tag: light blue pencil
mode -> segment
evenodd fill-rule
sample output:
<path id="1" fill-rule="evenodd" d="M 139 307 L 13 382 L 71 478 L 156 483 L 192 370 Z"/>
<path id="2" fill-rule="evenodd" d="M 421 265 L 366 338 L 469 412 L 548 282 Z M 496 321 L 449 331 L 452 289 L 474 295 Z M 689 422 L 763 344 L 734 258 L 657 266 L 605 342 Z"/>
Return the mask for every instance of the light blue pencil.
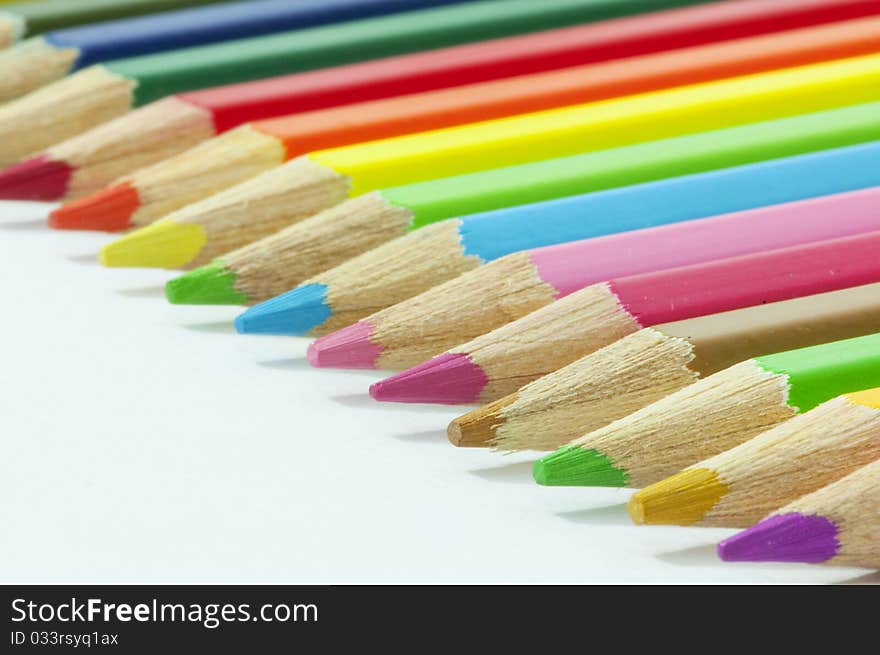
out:
<path id="1" fill-rule="evenodd" d="M 423 227 L 316 276 L 288 292 L 250 308 L 235 321 L 240 332 L 279 334 L 325 333 L 348 325 L 368 314 L 401 301 L 474 267 L 518 251 L 695 219 L 880 185 L 880 141 L 864 144 L 576 196 L 468 215 Z"/>

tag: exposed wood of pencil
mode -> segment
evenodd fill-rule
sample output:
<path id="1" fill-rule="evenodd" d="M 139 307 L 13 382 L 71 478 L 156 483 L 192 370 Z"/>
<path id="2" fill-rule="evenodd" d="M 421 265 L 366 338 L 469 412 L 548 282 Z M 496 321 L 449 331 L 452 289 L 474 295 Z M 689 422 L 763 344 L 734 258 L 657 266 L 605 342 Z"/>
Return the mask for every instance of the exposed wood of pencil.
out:
<path id="1" fill-rule="evenodd" d="M 793 416 L 796 411 L 787 404 L 788 390 L 787 376 L 767 372 L 756 361 L 748 360 L 699 381 L 608 425 L 575 440 L 570 444 L 600 452 L 628 474 L 628 486 L 637 488 L 652 484 L 694 463 L 735 446 Z"/>
<path id="2" fill-rule="evenodd" d="M 175 144 L 170 144 L 172 154 L 177 153 L 169 158 L 151 156 L 152 165 L 137 171 L 135 175 L 126 176 L 121 181 L 135 181 L 141 203 L 130 219 L 135 226 L 147 225 L 169 213 L 227 189 L 281 164 L 285 158 L 283 143 L 246 125 L 192 147 L 185 148 Z M 213 135 L 213 125 L 209 112 L 203 112 L 212 133 L 194 138 L 194 144 Z M 191 112 L 201 111 L 186 103 L 179 103 L 191 108 Z M 125 173 L 137 167 L 125 164 Z"/>
<path id="3" fill-rule="evenodd" d="M 47 44 L 44 39 L 37 37 L 25 41 L 1 53 L 0 58 L 0 102 L 6 102 L 22 96 L 64 77 L 70 70 L 78 54 L 76 48 L 60 48 Z"/>
<path id="4" fill-rule="evenodd" d="M 364 319 L 374 326 L 371 341 L 382 344 L 384 349 L 376 361 L 377 368 L 394 370 L 408 368 L 444 351 L 453 345 L 487 332 L 552 302 L 556 293 L 555 289 L 539 278 L 527 253 L 515 253 L 501 258 Z"/>
<path id="5" fill-rule="evenodd" d="M 198 224 L 206 233 L 206 240 L 197 257 L 188 263 L 187 267 L 195 267 L 209 262 L 219 256 L 271 235 L 344 200 L 348 189 L 347 179 L 326 167 L 316 164 L 304 156 L 287 164 L 171 214 L 166 217 L 182 224 Z M 269 259 L 275 254 L 269 245 L 264 251 L 259 247 L 246 251 L 254 256 L 250 261 L 270 276 L 281 272 L 284 262 Z"/>
<path id="6" fill-rule="evenodd" d="M 28 155 L 70 138 L 91 128 L 128 112 L 132 103 L 134 83 L 97 66 L 87 69 L 4 105 L 0 105 L 0 166 L 9 165 Z"/>
<path id="7" fill-rule="evenodd" d="M 465 255 L 458 230 L 459 220 L 449 220 L 427 226 L 368 251 L 304 282 L 312 282 L 328 285 L 327 303 L 333 310 L 333 316 L 311 332 L 316 335 L 326 334 L 351 324 L 363 317 L 408 298 L 475 268 L 481 264 L 479 256 Z"/>
<path id="8" fill-rule="evenodd" d="M 500 398 L 514 392 L 529 381 L 556 370 L 586 354 L 593 352 L 640 329 L 640 325 L 620 305 L 617 299 L 604 284 L 590 286 L 452 349 L 455 352 L 467 353 L 474 364 L 498 374 L 492 376 L 482 391 L 480 400 L 485 402 Z"/>
<path id="9" fill-rule="evenodd" d="M 526 450 L 552 450 L 585 433 L 599 428 L 696 381 L 699 377 L 688 365 L 693 357 L 693 347 L 686 340 L 668 336 L 649 327 L 628 336 L 527 385 L 518 391 L 457 418 L 449 426 L 450 439 L 456 446 L 491 446 L 505 451 Z"/>
<path id="10" fill-rule="evenodd" d="M 656 516 L 666 523 L 729 527 L 747 527 L 778 508 L 839 479 L 880 457 L 880 410 L 850 401 L 847 396 L 840 396 L 769 430 L 734 448 L 695 464 L 684 471 L 652 485 L 638 494 L 648 522 L 656 522 Z M 700 482 L 706 473 L 713 474 L 711 483 Z M 720 488 L 726 491 L 717 499 Z"/>
<path id="11" fill-rule="evenodd" d="M 838 481 L 810 494 L 803 496 L 775 512 L 776 516 L 793 513 L 822 516 L 832 520 L 838 528 L 837 540 L 840 546 L 836 555 L 826 562 L 830 564 L 880 568 L 880 494 L 880 460 L 863 467 Z"/>
<path id="12" fill-rule="evenodd" d="M 214 132 L 211 113 L 171 97 L 138 109 L 124 116 L 106 123 L 48 149 L 45 154 L 52 160 L 67 163 L 73 170 L 68 186 L 67 198 L 75 198 L 94 192 L 131 170 L 167 158 L 212 136 Z M 168 174 L 175 173 L 173 166 Z"/>
<path id="13" fill-rule="evenodd" d="M 547 340 L 532 357 L 548 368 L 560 364 L 557 371 L 531 381 L 507 398 L 490 398 L 493 402 L 454 420 L 454 431 L 466 433 L 468 446 L 494 446 L 502 450 L 552 449 L 629 414 L 703 377 L 713 374 L 747 358 L 861 336 L 880 331 L 880 284 L 866 285 L 657 325 L 637 332 L 591 354 L 586 349 L 578 360 L 565 362 L 566 349 L 553 338 Z M 583 292 L 579 292 L 497 330 L 505 333 L 505 350 L 497 357 L 485 350 L 470 351 L 471 344 L 490 339 L 491 333 L 450 350 L 469 354 L 471 361 L 477 361 L 489 378 L 515 381 L 505 373 L 508 358 L 518 359 L 521 345 L 518 327 L 526 320 L 545 315 L 550 309 Z"/>
<path id="14" fill-rule="evenodd" d="M 272 235 L 223 256 L 224 266 L 236 274 L 235 288 L 247 296 L 250 302 L 259 302 L 294 288 L 306 279 L 370 249 L 405 231 L 411 217 L 410 211 L 391 205 L 379 193 L 370 193 L 347 201 L 279 231 Z M 341 195 L 346 191 L 337 184 L 336 195 Z"/>

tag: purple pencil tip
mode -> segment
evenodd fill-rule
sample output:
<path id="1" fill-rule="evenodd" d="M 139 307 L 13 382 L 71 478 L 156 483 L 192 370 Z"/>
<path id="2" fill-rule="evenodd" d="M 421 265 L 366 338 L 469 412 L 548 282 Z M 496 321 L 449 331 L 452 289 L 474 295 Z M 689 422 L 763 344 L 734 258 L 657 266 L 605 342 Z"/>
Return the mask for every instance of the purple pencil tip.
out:
<path id="1" fill-rule="evenodd" d="M 770 517 L 743 531 L 721 542 L 718 546 L 719 557 L 726 561 L 759 561 L 821 563 L 835 556 L 839 548 L 839 543 L 837 539 L 838 528 L 832 521 L 822 516 L 788 513 Z"/>

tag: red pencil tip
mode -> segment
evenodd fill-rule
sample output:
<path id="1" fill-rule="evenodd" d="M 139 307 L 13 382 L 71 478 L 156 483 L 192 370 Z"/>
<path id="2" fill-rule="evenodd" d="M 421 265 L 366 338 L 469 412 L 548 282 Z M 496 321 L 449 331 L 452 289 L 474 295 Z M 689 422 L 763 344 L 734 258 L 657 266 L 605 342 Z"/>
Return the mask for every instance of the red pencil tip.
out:
<path id="1" fill-rule="evenodd" d="M 58 229 L 95 230 L 112 232 L 132 228 L 131 217 L 141 204 L 137 190 L 129 182 L 124 182 L 66 204 L 51 213 L 49 219 L 49 226 Z"/>
<path id="2" fill-rule="evenodd" d="M 317 339 L 309 346 L 307 354 L 309 361 L 314 367 L 376 369 L 376 361 L 382 350 L 382 346 L 372 343 L 369 339 L 374 329 L 374 325 L 364 322 L 358 322 L 352 325 Z"/>
<path id="3" fill-rule="evenodd" d="M 60 199 L 66 194 L 73 169 L 65 162 L 52 160 L 46 155 L 40 155 L 25 160 L 0 171 L 0 199 L 7 200 L 22 200 L 55 201 Z"/>

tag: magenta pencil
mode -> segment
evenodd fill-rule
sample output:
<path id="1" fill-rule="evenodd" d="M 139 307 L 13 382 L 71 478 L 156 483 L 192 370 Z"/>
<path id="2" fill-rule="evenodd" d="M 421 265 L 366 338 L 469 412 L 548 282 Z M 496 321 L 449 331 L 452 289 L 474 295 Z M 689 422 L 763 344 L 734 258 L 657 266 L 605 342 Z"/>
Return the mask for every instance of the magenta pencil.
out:
<path id="1" fill-rule="evenodd" d="M 581 257 L 537 261 L 527 253 L 518 253 L 498 260 L 373 315 L 349 327 L 316 340 L 309 349 L 310 362 L 317 366 L 402 369 L 412 366 L 436 354 L 550 304 L 555 299 L 579 291 L 578 296 L 566 298 L 560 309 L 547 308 L 553 320 L 534 327 L 522 339 L 578 328 L 579 339 L 588 340 L 595 349 L 643 327 L 880 281 L 880 259 L 876 255 L 880 242 L 880 231 L 865 234 L 603 281 Z"/>

